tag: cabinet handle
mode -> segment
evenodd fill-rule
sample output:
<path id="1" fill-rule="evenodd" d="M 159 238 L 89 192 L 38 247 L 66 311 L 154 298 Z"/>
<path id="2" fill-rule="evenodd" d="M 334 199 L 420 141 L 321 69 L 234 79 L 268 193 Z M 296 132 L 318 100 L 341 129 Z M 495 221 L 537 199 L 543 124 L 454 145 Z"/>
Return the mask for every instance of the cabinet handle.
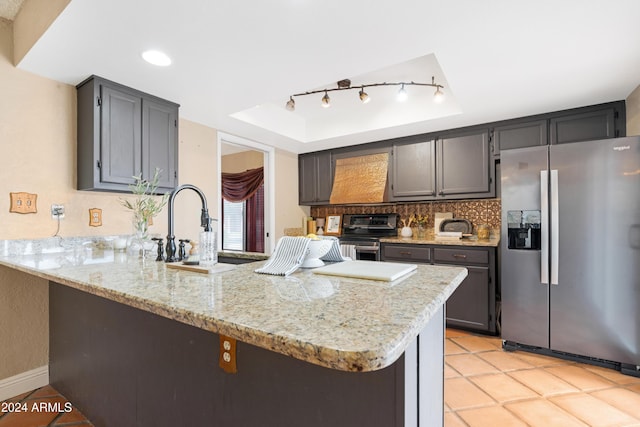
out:
<path id="1" fill-rule="evenodd" d="M 400 251 L 399 253 L 402 255 L 411 255 L 411 252 L 409 251 Z"/>
<path id="2" fill-rule="evenodd" d="M 453 254 L 452 256 L 455 258 L 462 259 L 466 259 L 467 257 L 467 255 L 461 254 Z"/>

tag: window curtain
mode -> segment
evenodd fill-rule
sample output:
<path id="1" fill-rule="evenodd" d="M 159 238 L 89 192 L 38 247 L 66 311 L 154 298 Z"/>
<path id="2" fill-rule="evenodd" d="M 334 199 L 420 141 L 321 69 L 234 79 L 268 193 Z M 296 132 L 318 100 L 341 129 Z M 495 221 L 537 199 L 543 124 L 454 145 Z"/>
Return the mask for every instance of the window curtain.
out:
<path id="1" fill-rule="evenodd" d="M 264 252 L 264 170 L 262 166 L 261 168 L 252 169 L 239 173 L 222 173 L 222 198 L 231 202 L 245 202 L 245 250 L 251 252 Z"/>
<path id="2" fill-rule="evenodd" d="M 241 202 L 246 200 L 255 194 L 263 183 L 264 181 L 264 171 L 262 166 L 261 168 L 252 169 L 239 173 L 222 173 L 222 198 L 231 202 Z"/>
<path id="3" fill-rule="evenodd" d="M 245 245 L 246 251 L 264 253 L 264 185 L 261 185 L 254 195 L 247 199 L 246 202 L 245 220 L 246 226 Z"/>

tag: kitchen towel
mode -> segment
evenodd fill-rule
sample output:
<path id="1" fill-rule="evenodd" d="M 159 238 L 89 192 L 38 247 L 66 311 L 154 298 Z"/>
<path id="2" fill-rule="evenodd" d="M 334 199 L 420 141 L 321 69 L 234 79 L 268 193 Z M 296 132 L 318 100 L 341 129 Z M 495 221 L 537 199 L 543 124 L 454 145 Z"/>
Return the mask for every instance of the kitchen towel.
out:
<path id="1" fill-rule="evenodd" d="M 320 258 L 322 261 L 333 262 L 341 262 L 346 260 L 342 255 L 338 238 L 333 236 L 317 236 L 325 240 L 332 240 L 332 245 L 329 251 L 325 255 Z"/>
<path id="2" fill-rule="evenodd" d="M 348 260 L 355 260 L 356 258 L 356 254 L 355 245 L 342 244 L 341 246 L 340 244 L 341 251 L 341 255 Z"/>
<path id="3" fill-rule="evenodd" d="M 308 252 L 311 239 L 303 237 L 282 236 L 278 241 L 274 252 L 262 268 L 254 270 L 256 273 L 286 276 L 298 269 L 305 259 Z"/>

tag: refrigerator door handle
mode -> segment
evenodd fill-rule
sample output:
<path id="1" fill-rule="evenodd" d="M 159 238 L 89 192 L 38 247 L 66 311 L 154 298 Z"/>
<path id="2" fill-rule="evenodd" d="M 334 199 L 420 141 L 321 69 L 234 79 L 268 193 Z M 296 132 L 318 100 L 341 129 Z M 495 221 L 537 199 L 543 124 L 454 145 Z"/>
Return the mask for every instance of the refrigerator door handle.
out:
<path id="1" fill-rule="evenodd" d="M 541 212 L 541 248 L 540 271 L 540 282 L 545 285 L 549 285 L 549 227 L 549 213 L 548 204 L 549 200 L 548 183 L 548 171 L 543 169 L 540 173 L 540 190 Z"/>
<path id="2" fill-rule="evenodd" d="M 551 170 L 551 218 L 551 285 L 558 285 L 559 263 L 559 211 L 558 178 L 558 170 Z"/>

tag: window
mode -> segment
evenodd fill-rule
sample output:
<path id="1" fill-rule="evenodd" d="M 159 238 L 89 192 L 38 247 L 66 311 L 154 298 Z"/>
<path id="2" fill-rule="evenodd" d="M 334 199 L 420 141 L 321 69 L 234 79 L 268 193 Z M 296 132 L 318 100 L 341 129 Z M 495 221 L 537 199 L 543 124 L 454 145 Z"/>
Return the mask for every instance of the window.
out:
<path id="1" fill-rule="evenodd" d="M 222 210 L 223 226 L 222 249 L 253 252 L 264 252 L 264 185 L 261 185 L 254 195 L 242 202 L 232 202 L 222 199 Z"/>
<path id="2" fill-rule="evenodd" d="M 244 251 L 244 237 L 245 231 L 244 222 L 245 214 L 245 202 L 230 202 L 223 199 L 223 235 L 222 250 L 233 250 Z"/>

